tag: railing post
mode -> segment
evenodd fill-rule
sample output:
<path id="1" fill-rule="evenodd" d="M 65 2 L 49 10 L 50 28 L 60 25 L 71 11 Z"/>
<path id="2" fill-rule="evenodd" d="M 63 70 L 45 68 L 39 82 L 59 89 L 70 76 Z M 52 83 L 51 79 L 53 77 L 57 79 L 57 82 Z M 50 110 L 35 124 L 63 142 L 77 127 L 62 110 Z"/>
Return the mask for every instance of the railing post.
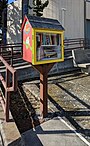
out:
<path id="1" fill-rule="evenodd" d="M 11 66 L 13 66 L 13 47 L 11 47 Z"/>
<path id="2" fill-rule="evenodd" d="M 13 81 L 12 79 L 13 85 L 13 89 L 16 93 L 17 89 L 17 72 L 14 72 L 13 77 Z"/>
<path id="3" fill-rule="evenodd" d="M 18 90 L 17 89 L 17 79 L 16 70 L 9 65 L 4 59 L 1 55 L 0 58 L 1 62 L 5 65 L 6 69 L 6 78 L 5 80 L 1 74 L 0 75 L 0 81 L 1 81 L 3 86 L 5 90 L 5 99 L 1 99 L 3 98 L 0 99 L 4 101 L 1 101 L 1 103 L 5 112 L 5 119 L 7 123 L 9 120 L 9 108 L 10 104 L 9 106 L 10 102 L 10 92 Z M 12 84 L 10 87 L 10 79 L 12 79 Z M 10 78 L 11 76 L 10 75 L 12 74 L 12 78 Z"/>
<path id="4" fill-rule="evenodd" d="M 2 47 L 0 45 L 0 55 L 2 55 Z"/>
<path id="5" fill-rule="evenodd" d="M 9 110 L 10 96 L 10 91 L 9 93 L 6 89 L 5 92 L 5 100 L 6 98 L 5 107 L 5 119 L 7 123 L 9 120 Z M 7 89 L 10 85 L 10 73 L 8 69 L 6 67 L 6 87 Z"/>

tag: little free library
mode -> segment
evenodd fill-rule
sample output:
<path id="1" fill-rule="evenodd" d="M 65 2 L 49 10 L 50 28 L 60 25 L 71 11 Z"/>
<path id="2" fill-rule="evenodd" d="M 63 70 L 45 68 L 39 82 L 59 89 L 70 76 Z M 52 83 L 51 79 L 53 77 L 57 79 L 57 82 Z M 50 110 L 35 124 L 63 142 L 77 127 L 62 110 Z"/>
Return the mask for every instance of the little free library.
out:
<path id="1" fill-rule="evenodd" d="M 48 112 L 48 107 L 47 103 L 48 91 L 47 83 L 48 73 L 55 63 L 58 62 L 64 61 L 64 50 L 63 37 L 64 29 L 58 20 L 57 20 L 46 18 L 39 17 L 35 16 L 31 16 L 27 17 L 25 16 L 22 26 L 23 36 L 23 59 L 28 62 L 31 63 L 34 68 L 39 71 L 40 75 L 40 114 L 43 118 L 47 116 Z"/>
<path id="2" fill-rule="evenodd" d="M 25 16 L 22 26 L 23 36 L 23 59 L 31 63 L 33 64 L 31 65 L 37 65 L 41 64 L 52 63 L 64 61 L 64 50 L 63 37 L 64 29 L 58 20 L 47 18 L 40 17 L 34 16 Z"/>

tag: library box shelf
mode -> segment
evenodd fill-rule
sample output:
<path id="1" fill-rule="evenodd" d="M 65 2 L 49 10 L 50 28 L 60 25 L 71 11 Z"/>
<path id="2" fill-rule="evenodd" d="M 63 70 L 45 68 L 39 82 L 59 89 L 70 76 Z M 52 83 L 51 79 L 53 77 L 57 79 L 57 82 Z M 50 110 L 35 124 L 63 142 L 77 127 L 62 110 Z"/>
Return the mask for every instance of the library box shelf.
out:
<path id="1" fill-rule="evenodd" d="M 22 26 L 23 36 L 23 59 L 33 64 L 34 65 L 44 64 L 58 62 L 64 61 L 64 50 L 63 37 L 64 29 L 61 24 L 60 24 L 58 20 L 47 18 L 40 17 L 34 16 L 25 16 Z"/>

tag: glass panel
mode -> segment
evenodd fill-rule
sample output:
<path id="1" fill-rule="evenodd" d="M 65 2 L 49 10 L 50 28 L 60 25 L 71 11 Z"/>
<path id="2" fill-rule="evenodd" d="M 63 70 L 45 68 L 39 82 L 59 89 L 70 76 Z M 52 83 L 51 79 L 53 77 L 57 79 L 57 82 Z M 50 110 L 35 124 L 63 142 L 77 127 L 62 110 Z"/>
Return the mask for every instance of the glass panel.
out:
<path id="1" fill-rule="evenodd" d="M 60 59 L 61 57 L 61 35 L 59 34 L 45 33 L 36 33 L 36 49 L 37 61 L 52 60 L 56 59 Z"/>

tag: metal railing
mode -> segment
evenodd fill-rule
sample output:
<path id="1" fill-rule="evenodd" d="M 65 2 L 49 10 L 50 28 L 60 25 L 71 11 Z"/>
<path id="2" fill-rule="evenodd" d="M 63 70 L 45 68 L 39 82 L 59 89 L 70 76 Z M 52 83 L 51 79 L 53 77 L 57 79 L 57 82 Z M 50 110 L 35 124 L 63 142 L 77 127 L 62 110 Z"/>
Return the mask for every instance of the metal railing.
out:
<path id="1" fill-rule="evenodd" d="M 0 55 L 3 56 L 4 60 L 5 59 L 12 67 L 15 62 L 14 60 L 16 59 L 19 65 L 19 60 L 22 59 L 22 44 L 20 43 L 16 43 L 12 44 L 0 45 Z M 84 38 L 75 38 L 73 39 L 66 39 L 64 40 L 64 44 L 65 56 L 68 56 L 69 58 L 71 57 L 70 52 L 75 49 L 86 48 L 84 49 L 90 48 L 90 40 L 87 39 L 86 41 Z M 22 64 L 21 65 L 22 67 Z"/>
<path id="2" fill-rule="evenodd" d="M 8 123 L 9 119 L 9 110 L 10 96 L 10 92 L 13 92 L 11 91 L 15 92 L 17 89 L 17 79 L 16 70 L 9 65 L 4 59 L 1 55 L 0 57 L 0 61 L 4 64 L 6 68 L 6 72 L 5 79 L 4 78 L 0 73 L 0 80 L 5 90 L 5 97 L 1 96 L 0 99 L 1 104 L 3 108 L 5 115 L 5 119 Z"/>
<path id="3" fill-rule="evenodd" d="M 65 51 L 68 51 L 76 49 L 83 48 L 86 46 L 84 38 L 76 38 L 74 39 L 68 39 L 64 40 Z"/>
<path id="4" fill-rule="evenodd" d="M 86 41 L 84 38 L 75 38 L 73 39 L 68 39 L 64 40 L 64 48 L 65 56 L 64 54 L 66 60 L 67 59 L 72 59 L 72 50 L 79 49 L 90 49 L 90 40 L 87 39 Z"/>
<path id="5" fill-rule="evenodd" d="M 10 92 L 14 91 L 13 92 L 17 90 L 17 83 L 16 70 L 10 66 L 13 66 L 14 60 L 15 59 L 17 60 L 20 56 L 22 59 L 22 44 L 18 43 L 20 44 L 7 44 L 5 47 L 4 45 L 0 46 L 0 56 L 1 54 L 0 59 L 1 63 L 3 63 L 6 68 L 6 75 L 4 80 L 4 78 L 0 73 L 0 80 L 5 90 L 5 98 L 1 97 L 0 99 L 2 106 L 4 110 L 5 116 L 6 121 L 9 121 L 9 108 Z M 70 58 L 71 52 L 72 50 L 82 48 L 88 48 L 90 43 L 88 43 L 90 42 L 83 39 L 85 38 L 77 38 L 75 39 L 68 39 L 64 40 L 65 52 L 65 57 Z M 17 49 L 20 48 L 19 50 Z M 12 78 L 11 76 L 12 73 Z M 7 63 L 8 62 L 10 63 Z"/>
<path id="6" fill-rule="evenodd" d="M 3 56 L 4 59 L 12 66 L 13 66 L 13 61 L 16 57 L 16 60 L 18 58 L 22 58 L 22 45 L 23 44 L 19 43 L 14 44 L 16 43 L 12 44 L 0 45 L 0 55 Z"/>

